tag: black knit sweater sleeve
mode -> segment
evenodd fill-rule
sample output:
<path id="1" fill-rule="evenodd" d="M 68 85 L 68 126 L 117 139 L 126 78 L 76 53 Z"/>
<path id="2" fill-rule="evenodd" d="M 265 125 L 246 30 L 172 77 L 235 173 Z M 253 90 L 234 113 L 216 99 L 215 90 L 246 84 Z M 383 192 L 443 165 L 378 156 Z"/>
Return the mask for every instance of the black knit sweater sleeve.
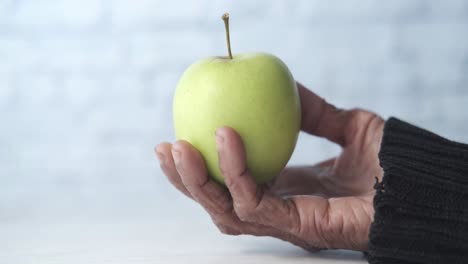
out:
<path id="1" fill-rule="evenodd" d="M 381 166 L 385 172 L 382 182 L 376 184 L 376 195 L 374 199 L 375 216 L 370 231 L 370 242 L 367 256 L 370 263 L 468 263 L 468 145 L 450 141 L 425 130 L 416 127 L 395 118 L 391 118 L 386 122 L 379 157 Z"/>

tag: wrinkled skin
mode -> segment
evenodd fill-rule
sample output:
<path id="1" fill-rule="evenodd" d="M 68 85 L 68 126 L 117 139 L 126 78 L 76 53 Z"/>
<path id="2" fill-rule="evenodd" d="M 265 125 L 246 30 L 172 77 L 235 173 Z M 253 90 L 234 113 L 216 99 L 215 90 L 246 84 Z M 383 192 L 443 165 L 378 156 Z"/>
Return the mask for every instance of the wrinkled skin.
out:
<path id="1" fill-rule="evenodd" d="M 378 161 L 378 153 L 383 132 L 384 120 L 376 114 L 359 109 L 341 110 L 336 108 L 298 83 L 302 109 L 302 131 L 334 142 L 342 147 L 341 155 L 312 166 L 288 167 L 272 182 L 266 185 L 257 185 L 249 173 L 245 160 L 244 146 L 240 137 L 232 128 L 222 127 L 217 130 L 216 135 L 219 157 L 219 164 L 227 185 L 227 189 L 222 187 L 208 177 L 204 162 L 199 152 L 186 141 L 178 141 L 173 144 L 161 143 L 156 148 L 156 153 L 164 173 L 175 188 L 201 205 L 208 213 L 221 232 L 230 235 L 239 235 L 243 234 L 274 237 L 284 240 L 311 251 L 334 248 L 366 250 L 368 246 L 368 235 L 374 212 L 372 201 L 375 193 L 373 186 L 376 179 L 381 180 L 383 173 Z"/>

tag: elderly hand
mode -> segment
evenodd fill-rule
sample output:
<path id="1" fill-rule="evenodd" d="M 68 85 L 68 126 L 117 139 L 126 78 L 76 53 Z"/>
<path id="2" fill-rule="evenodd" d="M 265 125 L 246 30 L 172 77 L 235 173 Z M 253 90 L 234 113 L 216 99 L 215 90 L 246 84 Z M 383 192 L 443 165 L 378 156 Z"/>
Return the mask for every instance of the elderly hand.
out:
<path id="1" fill-rule="evenodd" d="M 383 174 L 378 161 L 378 153 L 383 130 L 384 120 L 375 114 L 362 110 L 339 110 L 298 83 L 302 109 L 302 130 L 313 135 L 320 136 L 339 144 L 342 148 L 341 154 L 337 157 L 312 166 L 286 168 L 273 182 L 266 185 L 257 185 L 249 173 L 242 139 L 232 128 L 224 127 L 218 129 L 216 135 L 219 157 L 219 165 L 225 179 L 227 190 L 209 178 L 203 159 L 199 152 L 186 141 L 178 141 L 174 144 L 162 143 L 155 148 L 162 169 L 169 180 L 177 189 L 203 206 L 222 233 L 233 235 L 247 234 L 258 236 L 272 236 L 292 243 L 308 250 L 314 250 L 326 248 L 338 248 L 360 250 L 367 250 L 369 229 L 374 214 L 373 203 L 375 177 L 381 179 Z"/>

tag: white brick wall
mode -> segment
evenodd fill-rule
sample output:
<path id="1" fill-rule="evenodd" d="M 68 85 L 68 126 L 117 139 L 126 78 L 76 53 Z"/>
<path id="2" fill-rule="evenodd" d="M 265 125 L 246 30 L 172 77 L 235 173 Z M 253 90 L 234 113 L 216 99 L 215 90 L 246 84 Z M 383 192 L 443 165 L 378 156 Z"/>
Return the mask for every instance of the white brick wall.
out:
<path id="1" fill-rule="evenodd" d="M 104 10 L 104 1 L 100 0 L 83 0 L 79 1 L 73 0 L 45 0 L 41 1 L 29 0 L 24 0 L 20 1 L 11 1 L 15 7 L 12 7 L 13 10 L 4 10 L 7 11 L 14 11 L 12 12 L 4 12 L 9 14 L 11 26 L 25 26 L 29 27 L 40 28 L 43 30 L 48 30 L 49 28 L 64 27 L 62 26 L 77 28 L 90 25 L 97 23 Z"/>
<path id="2" fill-rule="evenodd" d="M 382 1 L 372 0 L 328 1 L 314 0 L 208 1 L 116 0 L 7 0 L 0 2 L 0 193 L 0 213 L 14 201 L 28 209 L 54 202 L 123 203 L 131 199 L 146 205 L 178 196 L 162 177 L 152 153 L 153 146 L 163 140 L 174 140 L 171 118 L 171 98 L 179 76 L 190 63 L 205 56 L 225 54 L 224 31 L 220 16 L 225 10 L 231 13 L 233 52 L 266 51 L 278 55 L 289 65 L 296 78 L 332 102 L 344 107 L 364 106 L 385 116 L 395 115 L 457 140 L 468 142 L 468 1 L 410 0 Z M 327 142 L 302 135 L 292 163 L 312 162 L 337 153 L 338 149 Z"/>

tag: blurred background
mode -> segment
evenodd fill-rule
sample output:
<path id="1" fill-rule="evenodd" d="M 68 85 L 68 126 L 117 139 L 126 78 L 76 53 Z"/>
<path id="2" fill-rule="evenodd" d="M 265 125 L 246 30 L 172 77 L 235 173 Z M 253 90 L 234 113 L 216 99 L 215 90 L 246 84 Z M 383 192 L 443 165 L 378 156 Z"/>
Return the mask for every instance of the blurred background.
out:
<path id="1" fill-rule="evenodd" d="M 410 0 L 381 1 L 373 0 L 322 1 L 298 0 L 225 1 L 99 0 L 1 0 L 0 8 L 0 256 L 11 256 L 39 247 L 39 243 L 20 249 L 21 238 L 35 237 L 40 241 L 52 231 L 57 233 L 72 229 L 81 230 L 77 224 L 58 230 L 30 234 L 40 226 L 56 226 L 73 221 L 101 222 L 104 226 L 124 220 L 140 219 L 168 222 L 183 218 L 202 223 L 214 233 L 214 228 L 200 208 L 174 190 L 162 175 L 153 153 L 153 147 L 160 141 L 174 141 L 171 109 L 172 97 L 178 80 L 185 68 L 198 59 L 208 56 L 226 54 L 224 28 L 220 15 L 226 11 L 231 13 L 231 37 L 233 53 L 260 51 L 272 53 L 284 60 L 297 80 L 339 107 L 362 107 L 376 112 L 385 117 L 395 116 L 459 141 L 468 142 L 468 1 Z M 296 164 L 312 163 L 337 154 L 340 149 L 321 139 L 301 135 L 291 163 Z M 165 226 L 155 224 L 155 236 L 160 235 Z M 35 223 L 28 232 L 22 223 Z"/>

